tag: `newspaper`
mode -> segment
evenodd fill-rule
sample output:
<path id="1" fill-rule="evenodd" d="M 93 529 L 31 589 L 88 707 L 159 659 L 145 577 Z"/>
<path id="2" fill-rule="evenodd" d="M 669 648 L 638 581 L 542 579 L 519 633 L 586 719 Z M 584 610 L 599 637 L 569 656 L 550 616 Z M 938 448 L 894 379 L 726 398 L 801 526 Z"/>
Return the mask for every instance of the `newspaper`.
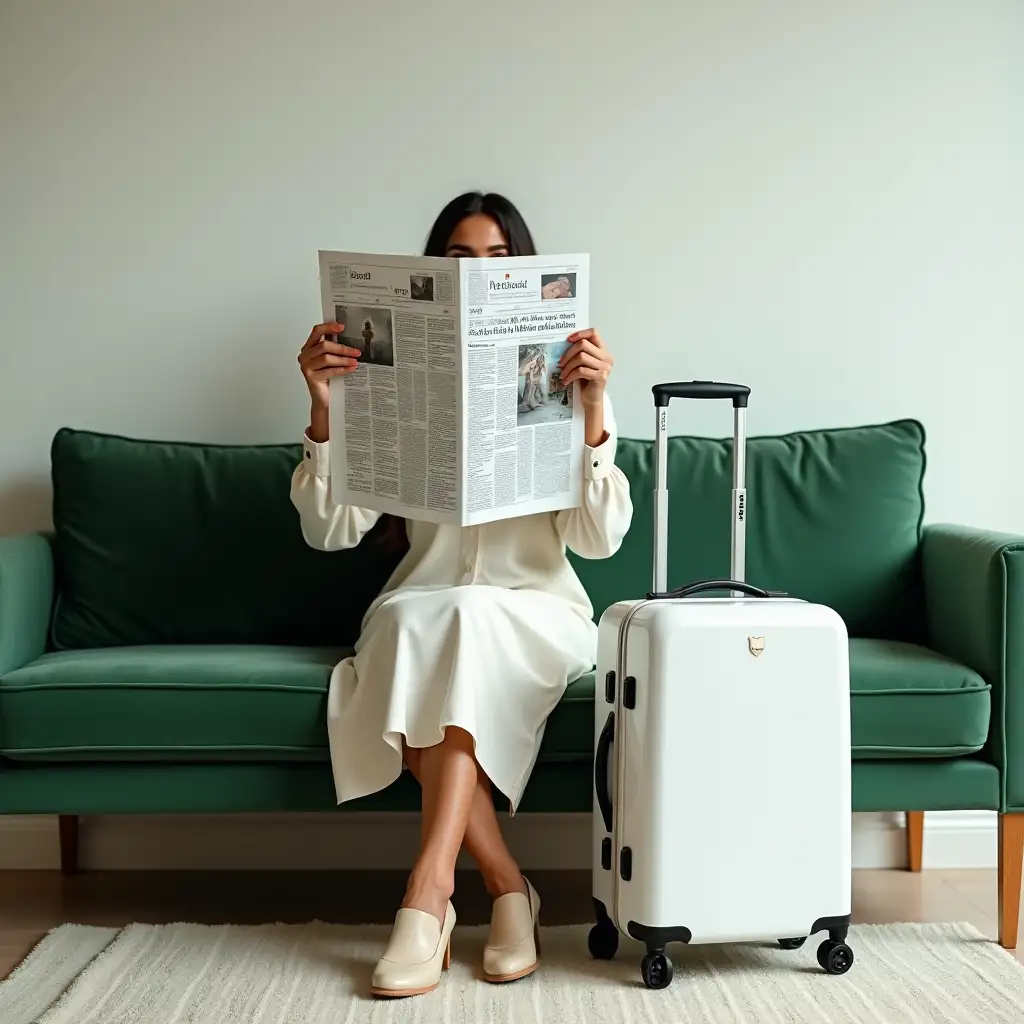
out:
<path id="1" fill-rule="evenodd" d="M 558 365 L 573 332 L 589 327 L 589 255 L 470 259 L 454 259 L 320 251 L 319 259 L 324 321 L 345 325 L 337 340 L 362 353 L 356 372 L 332 379 L 330 387 L 331 486 L 334 500 L 408 518 L 461 526 L 579 506 L 582 502 L 584 425 L 578 382 L 563 387 Z"/>

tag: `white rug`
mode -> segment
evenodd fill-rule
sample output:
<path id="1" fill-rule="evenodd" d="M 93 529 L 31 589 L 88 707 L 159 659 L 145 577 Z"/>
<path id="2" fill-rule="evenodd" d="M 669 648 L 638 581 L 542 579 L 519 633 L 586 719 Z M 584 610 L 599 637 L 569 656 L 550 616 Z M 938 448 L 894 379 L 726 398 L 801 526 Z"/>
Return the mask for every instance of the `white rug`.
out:
<path id="1" fill-rule="evenodd" d="M 543 929 L 543 966 L 531 979 L 496 987 L 478 979 L 484 929 L 459 927 L 454 936 L 452 969 L 435 993 L 410 999 L 378 1002 L 365 996 L 372 967 L 386 940 L 388 928 L 311 924 L 301 925 L 225 926 L 133 924 L 122 930 L 66 925 L 52 931 L 0 987 L 0 1020 L 5 1024 L 342 1024 L 413 1021 L 476 1024 L 534 1022 L 613 1024 L 746 1024 L 840 1024 L 1019 1024 L 1024 1018 L 1024 969 L 1007 953 L 968 924 L 860 926 L 850 932 L 856 963 L 845 976 L 827 976 L 815 963 L 818 936 L 791 953 L 770 945 L 670 948 L 677 969 L 670 988 L 653 992 L 643 988 L 638 970 L 643 948 L 626 939 L 612 962 L 590 960 L 584 927 Z"/>

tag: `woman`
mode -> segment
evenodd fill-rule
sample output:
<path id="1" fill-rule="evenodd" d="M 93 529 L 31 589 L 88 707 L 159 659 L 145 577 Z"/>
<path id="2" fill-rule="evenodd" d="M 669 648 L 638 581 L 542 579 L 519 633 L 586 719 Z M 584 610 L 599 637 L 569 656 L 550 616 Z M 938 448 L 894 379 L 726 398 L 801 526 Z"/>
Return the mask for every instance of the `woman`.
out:
<path id="1" fill-rule="evenodd" d="M 567 386 L 579 380 L 585 416 L 585 483 L 583 507 L 462 528 L 389 518 L 387 535 L 409 545 L 406 555 L 366 614 L 354 656 L 338 664 L 331 678 L 327 722 L 338 803 L 384 789 L 408 766 L 422 787 L 421 845 L 392 934 L 371 981 L 374 995 L 417 995 L 435 988 L 449 962 L 456 858 L 463 843 L 479 867 L 494 903 L 482 970 L 488 982 L 506 982 L 530 974 L 538 964 L 536 937 L 540 900 L 505 845 L 494 808 L 491 784 L 507 797 L 514 814 L 534 765 L 546 721 L 570 681 L 592 668 L 597 650 L 591 602 L 566 558 L 566 546 L 585 558 L 604 558 L 617 551 L 633 512 L 626 478 L 615 464 L 615 427 L 605 389 L 612 361 L 597 330 L 573 333 L 559 367 Z M 302 459 L 293 476 L 291 494 L 307 542 L 320 550 L 355 547 L 380 518 L 376 511 L 333 503 L 329 483 L 328 381 L 358 370 L 359 352 L 333 341 L 344 325 L 329 322 L 315 326 L 297 357 L 312 400 Z M 455 198 L 440 214 L 428 238 L 425 255 L 459 257 L 534 255 L 532 235 L 515 207 L 501 196 L 471 193 Z"/>

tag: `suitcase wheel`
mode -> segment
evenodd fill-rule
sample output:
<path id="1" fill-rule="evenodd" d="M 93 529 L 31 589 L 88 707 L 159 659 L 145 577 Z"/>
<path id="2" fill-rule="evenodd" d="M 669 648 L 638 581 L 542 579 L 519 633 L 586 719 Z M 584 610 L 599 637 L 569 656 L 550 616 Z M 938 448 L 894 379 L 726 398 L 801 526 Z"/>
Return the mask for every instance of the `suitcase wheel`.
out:
<path id="1" fill-rule="evenodd" d="M 854 960 L 853 950 L 845 942 L 838 942 L 831 939 L 825 939 L 818 948 L 817 957 L 819 965 L 830 975 L 843 975 L 852 967 Z"/>
<path id="2" fill-rule="evenodd" d="M 619 942 L 619 933 L 617 928 L 610 918 L 604 916 L 590 930 L 588 937 L 588 948 L 593 958 L 600 960 L 610 960 L 615 957 Z"/>
<path id="3" fill-rule="evenodd" d="M 673 965 L 671 961 L 663 952 L 650 952 L 644 958 L 641 965 L 641 972 L 644 984 L 649 989 L 663 989 L 669 986 L 673 977 Z"/>

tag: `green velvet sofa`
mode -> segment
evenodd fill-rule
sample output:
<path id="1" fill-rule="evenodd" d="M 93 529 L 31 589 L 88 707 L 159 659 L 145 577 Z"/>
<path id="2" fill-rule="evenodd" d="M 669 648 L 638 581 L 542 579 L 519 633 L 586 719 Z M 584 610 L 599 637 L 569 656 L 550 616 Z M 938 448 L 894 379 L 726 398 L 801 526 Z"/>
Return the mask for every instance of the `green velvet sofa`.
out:
<path id="1" fill-rule="evenodd" d="M 325 727 L 325 695 L 331 668 L 356 639 L 362 615 L 400 557 L 370 536 L 352 552 L 322 553 L 305 546 L 288 494 L 290 474 L 300 458 L 299 445 L 238 446 L 157 442 L 62 428 L 52 443 L 53 531 L 0 537 L 0 813 L 60 815 L 65 870 L 75 869 L 77 815 L 146 812 L 335 811 Z M 919 868 L 922 812 L 941 808 L 1000 811 L 1000 940 L 1015 947 L 1024 818 L 1024 539 L 969 527 L 924 523 L 925 438 L 920 423 L 902 420 L 885 424 L 750 438 L 748 453 L 748 580 L 835 607 L 850 633 L 854 810 L 908 810 L 910 864 Z M 672 509 L 670 584 L 718 575 L 728 563 L 729 441 L 675 436 L 669 450 Z M 592 806 L 593 674 L 574 681 L 549 720 L 540 757 L 521 807 L 524 812 L 588 812 Z M 632 527 L 617 555 L 601 562 L 572 558 L 599 615 L 614 600 L 643 595 L 649 587 L 652 526 L 652 443 L 623 439 L 615 458 L 630 479 L 635 511 Z M 351 805 L 359 809 L 415 809 L 416 786 L 405 776 L 385 792 Z M 751 778 L 775 785 L 780 772 L 811 769 L 798 750 L 780 750 L 774 766 L 756 766 Z M 737 794 L 737 814 L 751 794 Z"/>

